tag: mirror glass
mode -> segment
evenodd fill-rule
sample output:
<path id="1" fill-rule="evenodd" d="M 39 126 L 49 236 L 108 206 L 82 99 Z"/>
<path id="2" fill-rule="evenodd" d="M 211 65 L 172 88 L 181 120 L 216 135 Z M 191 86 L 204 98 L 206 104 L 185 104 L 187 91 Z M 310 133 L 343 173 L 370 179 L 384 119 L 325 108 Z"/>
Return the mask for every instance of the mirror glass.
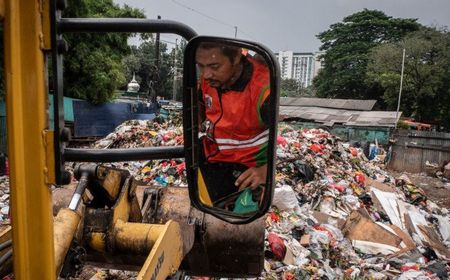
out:
<path id="1" fill-rule="evenodd" d="M 216 38 L 191 41 L 185 56 L 192 56 L 191 62 L 195 63 L 195 75 L 191 75 L 195 82 L 190 84 L 196 88 L 190 91 L 192 97 L 191 104 L 195 104 L 195 115 L 192 119 L 193 125 L 197 127 L 193 137 L 193 157 L 191 195 L 194 204 L 219 217 L 226 217 L 242 221 L 262 216 L 270 204 L 273 188 L 273 175 L 274 143 L 276 131 L 276 112 L 278 95 L 276 66 L 272 54 L 260 45 L 233 40 L 221 40 Z"/>

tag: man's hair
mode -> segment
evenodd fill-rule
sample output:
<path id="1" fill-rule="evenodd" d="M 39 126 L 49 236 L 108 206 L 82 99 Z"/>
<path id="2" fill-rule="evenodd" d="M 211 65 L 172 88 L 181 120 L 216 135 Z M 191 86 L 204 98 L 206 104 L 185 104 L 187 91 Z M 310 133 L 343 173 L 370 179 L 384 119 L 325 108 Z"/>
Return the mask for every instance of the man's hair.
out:
<path id="1" fill-rule="evenodd" d="M 228 57 L 233 64 L 235 57 L 236 59 L 237 55 L 241 53 L 241 48 L 228 45 L 223 43 L 215 42 L 201 42 L 198 47 L 200 49 L 210 49 L 219 48 L 222 52 L 224 56 Z"/>

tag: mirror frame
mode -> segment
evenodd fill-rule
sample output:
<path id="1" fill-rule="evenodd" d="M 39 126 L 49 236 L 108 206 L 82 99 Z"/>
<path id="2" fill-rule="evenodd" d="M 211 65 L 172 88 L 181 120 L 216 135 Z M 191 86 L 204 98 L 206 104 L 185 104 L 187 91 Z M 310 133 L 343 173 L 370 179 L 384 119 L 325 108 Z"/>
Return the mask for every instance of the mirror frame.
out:
<path id="1" fill-rule="evenodd" d="M 267 212 L 271 205 L 275 185 L 276 145 L 279 99 L 280 74 L 278 61 L 274 54 L 268 48 L 261 44 L 249 41 L 230 38 L 207 36 L 197 36 L 189 41 L 184 51 L 183 84 L 183 129 L 187 177 L 190 199 L 193 206 L 201 211 L 212 215 L 220 219 L 233 224 L 246 224 L 262 216 Z M 197 48 L 201 42 L 215 42 L 224 44 L 228 43 L 257 52 L 265 61 L 270 72 L 270 115 L 271 123 L 269 126 L 268 155 L 266 184 L 271 187 L 266 187 L 263 193 L 264 199 L 258 210 L 250 216 L 245 216 L 234 214 L 230 212 L 204 205 L 199 200 L 199 196 L 197 182 L 197 177 L 199 149 L 198 133 L 199 131 L 198 120 L 199 106 L 198 108 L 197 71 L 195 57 Z"/>

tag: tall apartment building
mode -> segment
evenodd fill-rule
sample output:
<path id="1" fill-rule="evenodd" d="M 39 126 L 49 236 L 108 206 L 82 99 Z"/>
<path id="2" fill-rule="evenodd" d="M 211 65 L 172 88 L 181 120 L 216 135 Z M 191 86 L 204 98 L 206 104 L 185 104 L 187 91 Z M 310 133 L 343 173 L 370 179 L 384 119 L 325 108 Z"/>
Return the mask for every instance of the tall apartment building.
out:
<path id="1" fill-rule="evenodd" d="M 289 51 L 281 51 L 275 54 L 280 64 L 281 78 L 286 79 L 295 79 L 299 81 L 302 87 L 307 87 L 311 85 L 313 79 L 317 74 L 320 67 L 320 63 L 317 57 L 314 53 L 305 53 Z"/>

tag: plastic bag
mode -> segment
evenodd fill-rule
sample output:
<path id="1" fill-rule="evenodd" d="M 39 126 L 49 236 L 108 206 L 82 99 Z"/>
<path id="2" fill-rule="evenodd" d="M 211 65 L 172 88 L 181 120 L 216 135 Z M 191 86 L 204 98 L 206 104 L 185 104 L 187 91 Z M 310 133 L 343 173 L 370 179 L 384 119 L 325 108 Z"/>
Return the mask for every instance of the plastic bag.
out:
<path id="1" fill-rule="evenodd" d="M 253 200 L 252 190 L 250 189 L 245 189 L 239 196 L 236 200 L 235 205 L 233 212 L 236 213 L 246 213 L 253 212 L 258 210 L 258 203 L 254 201 Z"/>
<path id="2" fill-rule="evenodd" d="M 298 206 L 298 202 L 296 196 L 296 195 L 291 186 L 287 185 L 283 185 L 282 187 L 278 188 L 275 189 L 273 201 L 273 205 L 277 207 L 278 209 L 283 210 L 291 210 Z"/>

